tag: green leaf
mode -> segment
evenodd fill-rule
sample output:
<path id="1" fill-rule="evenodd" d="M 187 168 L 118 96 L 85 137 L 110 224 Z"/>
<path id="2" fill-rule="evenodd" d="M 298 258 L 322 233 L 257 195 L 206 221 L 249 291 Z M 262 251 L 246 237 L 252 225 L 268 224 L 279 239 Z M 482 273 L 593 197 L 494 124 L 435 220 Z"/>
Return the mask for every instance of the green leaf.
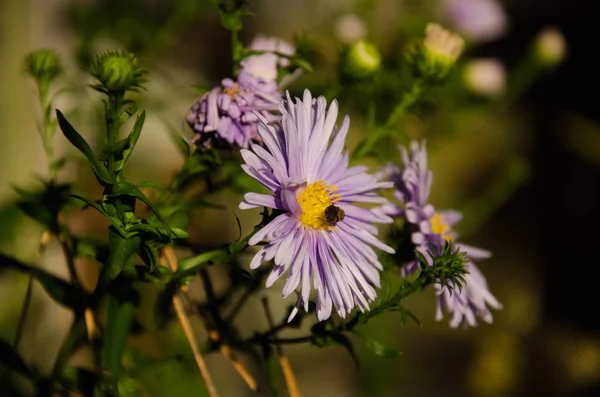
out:
<path id="1" fill-rule="evenodd" d="M 21 198 L 16 204 L 18 208 L 33 219 L 50 229 L 54 230 L 56 227 L 56 221 L 58 214 L 61 210 L 69 202 L 70 185 L 56 185 L 48 182 L 42 189 L 36 190 L 27 190 L 16 187 L 14 188 Z"/>
<path id="2" fill-rule="evenodd" d="M 97 374 L 88 370 L 78 367 L 72 366 L 68 366 L 63 369 L 61 376 L 61 382 L 66 388 L 80 393 L 85 396 L 92 396 L 94 392 L 94 388 L 98 378 Z"/>
<path id="3" fill-rule="evenodd" d="M 128 195 L 136 198 L 141 201 L 149 207 L 154 214 L 159 220 L 168 232 L 171 232 L 175 238 L 175 236 L 173 232 L 167 222 L 163 219 L 158 210 L 146 196 L 140 191 L 138 187 L 133 184 L 128 182 L 123 181 L 118 183 L 114 186 L 112 190 L 113 194 L 106 197 L 113 198 L 117 197 L 120 195 Z"/>
<path id="4" fill-rule="evenodd" d="M 173 278 L 177 279 L 191 275 L 204 268 L 219 261 L 226 259 L 228 256 L 226 249 L 222 249 L 220 250 L 215 250 L 203 253 L 196 256 L 185 258 L 179 260 L 178 268 L 179 270 L 175 273 Z"/>
<path id="5" fill-rule="evenodd" d="M 313 71 L 313 67 L 312 66 L 307 60 L 303 58 L 298 56 L 295 56 L 290 59 L 292 65 L 296 65 L 301 68 L 308 72 L 312 72 Z"/>
<path id="6" fill-rule="evenodd" d="M 116 172 L 122 170 L 131 154 L 138 140 L 142 130 L 143 125 L 145 120 L 146 112 L 142 110 L 142 113 L 138 116 L 134 125 L 127 139 L 125 140 L 126 144 L 119 155 L 117 159 L 116 166 Z"/>
<path id="7" fill-rule="evenodd" d="M 29 367 L 25 363 L 16 350 L 7 342 L 1 339 L 0 340 L 0 365 L 6 368 L 28 377 L 33 378 L 33 373 Z"/>
<path id="8" fill-rule="evenodd" d="M 23 217 L 22 211 L 17 207 L 16 203 L 5 203 L 0 209 L 0 246 L 4 249 L 12 244 L 18 237 L 17 229 Z"/>
<path id="9" fill-rule="evenodd" d="M 87 296 L 84 292 L 68 282 L 45 271 L 20 262 L 3 254 L 0 254 L 0 268 L 6 268 L 30 274 L 39 282 L 52 299 L 65 306 L 77 310 L 82 310 L 85 301 Z"/>
<path id="10" fill-rule="evenodd" d="M 122 366 L 122 357 L 126 348 L 127 338 L 134 320 L 135 309 L 140 300 L 139 293 L 134 289 L 130 283 L 120 282 L 114 282 L 107 298 L 107 319 L 103 349 L 103 359 L 104 367 L 110 372 L 111 380 L 116 383 L 121 376 Z"/>
<path id="11" fill-rule="evenodd" d="M 394 358 L 399 356 L 399 353 L 395 350 L 384 347 L 382 344 L 368 336 L 367 335 L 353 329 L 352 333 L 358 336 L 364 340 L 366 344 L 376 355 L 387 358 Z"/>
<path id="12" fill-rule="evenodd" d="M 102 182 L 109 185 L 115 183 L 114 177 L 109 174 L 106 166 L 102 164 L 89 145 L 85 140 L 73 127 L 66 119 L 61 112 L 57 108 L 56 113 L 58 122 L 62 132 L 69 141 L 72 144 L 83 153 L 91 164 L 97 178 Z"/>
<path id="13" fill-rule="evenodd" d="M 114 280 L 119 275 L 134 253 L 138 252 L 142 239 L 138 236 L 127 238 L 122 236 L 114 227 L 109 227 L 109 237 L 110 255 L 105 265 L 102 270 L 103 274 L 102 275 L 104 281 Z"/>
<path id="14" fill-rule="evenodd" d="M 277 397 L 281 395 L 280 378 L 281 376 L 279 362 L 277 354 L 269 345 L 263 345 L 263 355 L 265 358 L 266 370 L 269 388 L 273 397 Z"/>
<path id="15" fill-rule="evenodd" d="M 150 188 L 162 191 L 165 189 L 164 185 L 162 185 L 158 183 L 150 181 L 146 181 L 138 183 L 138 188 Z"/>

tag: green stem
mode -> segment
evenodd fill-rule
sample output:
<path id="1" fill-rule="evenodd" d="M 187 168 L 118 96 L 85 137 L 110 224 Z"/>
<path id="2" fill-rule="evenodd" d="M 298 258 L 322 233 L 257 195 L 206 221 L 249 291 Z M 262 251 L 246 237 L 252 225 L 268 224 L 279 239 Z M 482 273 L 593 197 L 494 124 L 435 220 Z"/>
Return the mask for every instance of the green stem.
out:
<path id="1" fill-rule="evenodd" d="M 81 313 L 76 313 L 76 314 L 68 334 L 62 345 L 55 362 L 49 379 L 40 386 L 38 395 L 41 397 L 49 397 L 54 396 L 54 385 L 60 378 L 63 372 L 64 368 L 72 354 L 73 351 L 77 345 L 79 339 L 83 338 L 85 331 L 85 327 L 82 314 Z"/>
<path id="2" fill-rule="evenodd" d="M 353 160 L 357 160 L 370 153 L 379 140 L 391 134 L 392 129 L 399 119 L 405 115 L 408 109 L 418 101 L 423 91 L 423 84 L 421 80 L 416 79 L 411 86 L 405 93 L 401 100 L 394 108 L 390 114 L 384 126 L 376 127 L 359 145 L 352 157 Z"/>

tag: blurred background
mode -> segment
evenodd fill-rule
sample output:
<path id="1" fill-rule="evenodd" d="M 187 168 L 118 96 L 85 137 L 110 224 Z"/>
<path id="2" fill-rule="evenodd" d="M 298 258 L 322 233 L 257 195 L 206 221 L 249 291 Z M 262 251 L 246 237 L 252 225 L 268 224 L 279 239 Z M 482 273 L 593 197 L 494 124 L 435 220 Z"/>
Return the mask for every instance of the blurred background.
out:
<path id="1" fill-rule="evenodd" d="M 446 321 L 435 322 L 432 290 L 411 297 L 406 305 L 421 320 L 422 328 L 410 321 L 404 328 L 392 313 L 368 324 L 369 334 L 403 353 L 396 359 L 379 358 L 357 341 L 358 369 L 342 348 L 286 347 L 304 396 L 599 396 L 600 392 L 600 328 L 596 315 L 597 289 L 595 244 L 598 240 L 600 164 L 600 124 L 597 97 L 600 82 L 593 39 L 599 37 L 596 0 L 499 0 L 499 10 L 484 14 L 465 12 L 472 26 L 450 11 L 447 0 L 346 1 L 342 0 L 252 0 L 241 38 L 246 45 L 257 33 L 291 40 L 299 36 L 316 72 L 302 75 L 290 89 L 297 94 L 305 87 L 322 94 L 338 69 L 342 44 L 364 37 L 378 46 L 384 63 L 396 62 L 407 39 L 421 36 L 426 22 L 434 21 L 464 34 L 470 46 L 437 103 L 408 115 L 401 123 L 411 138 L 428 140 L 434 181 L 432 202 L 439 208 L 457 208 L 466 214 L 458 228 L 464 242 L 491 250 L 495 256 L 478 264 L 505 310 L 494 312 L 494 323 L 471 329 L 450 329 Z M 23 73 L 22 59 L 31 49 L 50 48 L 60 52 L 68 70 L 60 82 L 71 89 L 55 101 L 56 107 L 72 112 L 72 122 L 89 136 L 102 132 L 100 96 L 85 87 L 88 80 L 83 69 L 97 51 L 118 47 L 135 52 L 150 71 L 150 82 L 138 99 L 150 116 L 127 174 L 131 180 L 167 181 L 183 163 L 169 134 L 179 133 L 186 112 L 195 99 L 194 85 L 213 86 L 232 72 L 228 32 L 221 27 L 218 13 L 207 0 L 0 0 L 0 14 L 0 250 L 32 263 L 42 229 L 17 211 L 12 186 L 32 186 L 46 171 L 46 159 L 34 124 L 39 115 L 33 83 Z M 70 313 L 53 303 L 37 285 L 20 349 L 25 359 L 48 372 L 70 321 Z M 204 395 L 203 383 L 191 360 L 165 360 L 138 367 L 143 396 Z M 26 276 L 0 273 L 0 336 L 12 339 L 26 284 Z M 145 351 L 156 357 L 188 354 L 188 348 L 177 324 L 132 339 L 131 352 Z M 196 241 L 227 242 L 238 235 L 235 218 L 213 209 L 199 212 L 191 230 Z M 567 46 L 552 68 L 527 70 L 539 33 L 551 25 L 563 33 Z M 208 365 L 223 396 L 254 396 L 224 358 L 215 354 L 208 357 Z M 75 233 L 105 239 L 107 225 L 86 211 L 67 215 L 66 221 Z M 76 188 L 91 197 L 99 195 L 90 172 L 74 162 L 59 178 L 76 181 Z M 349 92 L 341 107 L 352 116 L 351 134 L 356 142 L 364 131 L 366 112 Z M 258 300 L 245 308 L 238 320 L 242 331 L 266 327 Z M 479 59 L 493 59 L 505 69 L 505 76 L 478 79 L 470 66 Z M 52 244 L 40 264 L 55 274 L 68 276 L 58 248 Z M 269 296 L 278 317 L 290 302 L 278 304 L 278 286 L 258 295 Z M 232 190 L 213 198 L 234 208 L 242 195 Z M 249 231 L 259 215 L 241 213 L 244 230 Z M 151 292 L 137 316 L 151 316 L 153 309 Z M 94 264 L 79 262 L 79 271 L 95 273 Z M 72 150 L 57 136 L 58 155 Z"/>

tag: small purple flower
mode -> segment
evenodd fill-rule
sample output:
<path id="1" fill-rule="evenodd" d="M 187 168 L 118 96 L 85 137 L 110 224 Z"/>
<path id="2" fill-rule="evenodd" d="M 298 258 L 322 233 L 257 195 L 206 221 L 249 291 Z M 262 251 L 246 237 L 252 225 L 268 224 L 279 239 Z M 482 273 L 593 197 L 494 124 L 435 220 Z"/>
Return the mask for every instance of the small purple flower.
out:
<path id="1" fill-rule="evenodd" d="M 214 139 L 222 140 L 242 148 L 248 148 L 251 141 L 260 141 L 258 134 L 258 114 L 269 121 L 276 121 L 281 118 L 271 112 L 276 111 L 282 98 L 281 89 L 282 85 L 277 83 L 278 66 L 284 67 L 289 65 L 289 60 L 271 52 L 266 52 L 262 54 L 249 56 L 241 62 L 241 69 L 235 81 L 229 78 L 223 79 L 220 87 L 216 87 L 196 101 L 188 113 L 187 122 L 197 134 L 194 143 L 208 147 L 212 145 Z M 258 51 L 274 51 L 278 53 L 291 56 L 296 52 L 294 46 L 284 41 L 273 38 L 258 36 L 251 44 L 250 49 Z"/>
<path id="2" fill-rule="evenodd" d="M 197 133 L 195 143 L 210 147 L 214 139 L 219 139 L 242 148 L 247 148 L 251 141 L 258 141 L 258 114 L 270 121 L 278 119 L 271 112 L 276 110 L 281 99 L 281 95 L 275 81 L 266 82 L 253 76 L 243 68 L 239 73 L 237 81 L 227 78 L 222 81 L 222 87 L 216 87 L 196 101 L 188 113 L 187 120 L 192 129 Z"/>
<path id="3" fill-rule="evenodd" d="M 335 100 L 327 110 L 325 97 L 314 99 L 307 89 L 302 100 L 292 101 L 289 95 L 280 108 L 283 115 L 280 128 L 276 128 L 261 117 L 259 132 L 263 145 L 251 144 L 251 150 L 242 150 L 244 171 L 270 190 L 272 194 L 247 193 L 238 207 L 247 209 L 265 206 L 283 212 L 253 236 L 248 244 L 255 245 L 264 240 L 268 243 L 257 252 L 249 265 L 253 270 L 266 261 L 274 260 L 275 265 L 266 282 L 268 288 L 286 272 L 287 278 L 282 294 L 284 298 L 300 287 L 297 306 L 290 316 L 290 321 L 302 304 L 307 311 L 312 284 L 317 294 L 317 317 L 321 321 L 330 317 L 333 309 L 343 318 L 357 306 L 361 311 L 369 310 L 369 305 L 376 297 L 375 287 L 380 287 L 380 271 L 382 267 L 372 246 L 390 253 L 395 250 L 376 239 L 377 231 L 374 223 L 391 223 L 391 218 L 354 205 L 357 202 L 380 203 L 386 201 L 374 192 L 378 189 L 394 186 L 391 182 L 378 182 L 375 177 L 366 173 L 366 167 L 360 166 L 349 167 L 345 141 L 349 126 L 349 117 L 345 118 L 340 128 L 336 126 L 338 106 Z"/>
<path id="4" fill-rule="evenodd" d="M 504 35 L 507 29 L 507 16 L 501 4 L 496 0 L 445 0 L 445 11 L 447 16 L 458 30 L 474 42 L 487 42 L 495 40 Z"/>
<path id="5" fill-rule="evenodd" d="M 393 181 L 396 189 L 394 196 L 403 206 L 388 202 L 373 211 L 379 215 L 405 218 L 405 227 L 416 250 L 427 256 L 430 245 L 441 247 L 448 240 L 454 241 L 459 237 L 452 227 L 463 218 L 460 212 L 450 210 L 438 211 L 428 202 L 432 181 L 432 173 L 427 167 L 427 155 L 425 142 L 419 144 L 413 140 L 409 153 L 404 147 L 400 147 L 402 165 L 388 164 L 378 173 L 378 178 Z M 462 289 L 444 287 L 439 284 L 435 286 L 438 299 L 437 319 L 441 320 L 444 312 L 452 313 L 450 326 L 455 327 L 461 323 L 476 326 L 475 318 L 480 317 L 487 322 L 492 322 L 492 316 L 487 306 L 497 309 L 502 307 L 489 291 L 484 277 L 471 261 L 488 258 L 492 255 L 487 251 L 460 243 L 456 243 L 457 248 L 466 253 L 467 268 L 471 273 L 466 275 L 466 281 Z M 421 267 L 416 253 L 413 258 L 401 268 L 401 274 L 405 277 L 417 271 Z"/>

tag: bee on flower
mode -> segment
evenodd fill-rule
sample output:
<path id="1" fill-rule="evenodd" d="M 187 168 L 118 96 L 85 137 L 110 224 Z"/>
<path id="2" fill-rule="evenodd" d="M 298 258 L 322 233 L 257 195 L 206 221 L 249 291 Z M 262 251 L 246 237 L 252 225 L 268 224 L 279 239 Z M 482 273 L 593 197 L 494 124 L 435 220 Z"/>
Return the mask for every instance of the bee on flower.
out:
<path id="1" fill-rule="evenodd" d="M 274 260 L 275 266 L 266 281 L 267 288 L 286 273 L 287 277 L 283 290 L 283 298 L 300 288 L 297 305 L 290 317 L 290 321 L 302 305 L 308 311 L 311 288 L 316 290 L 317 317 L 320 321 L 328 319 L 334 309 L 342 319 L 355 308 L 365 311 L 376 297 L 376 288 L 380 287 L 380 271 L 382 266 L 373 247 L 394 254 L 394 249 L 376 239 L 378 223 L 390 223 L 392 219 L 355 205 L 359 202 L 383 204 L 386 200 L 375 193 L 378 189 L 393 187 L 393 182 L 380 182 L 362 166 L 349 167 L 349 157 L 344 145 L 349 127 L 349 117 L 345 118 L 340 127 L 335 126 L 338 113 L 337 101 L 333 101 L 328 108 L 324 97 L 314 98 L 307 89 L 302 99 L 293 100 L 288 96 L 279 109 L 283 116 L 278 129 L 261 116 L 258 132 L 263 144 L 250 144 L 250 150 L 241 150 L 244 171 L 270 190 L 270 194 L 246 193 L 239 207 L 245 209 L 265 207 L 281 212 L 250 239 L 249 244 L 254 245 L 266 240 L 266 245 L 259 250 L 251 261 L 250 268 L 258 268 L 264 261 Z"/>

